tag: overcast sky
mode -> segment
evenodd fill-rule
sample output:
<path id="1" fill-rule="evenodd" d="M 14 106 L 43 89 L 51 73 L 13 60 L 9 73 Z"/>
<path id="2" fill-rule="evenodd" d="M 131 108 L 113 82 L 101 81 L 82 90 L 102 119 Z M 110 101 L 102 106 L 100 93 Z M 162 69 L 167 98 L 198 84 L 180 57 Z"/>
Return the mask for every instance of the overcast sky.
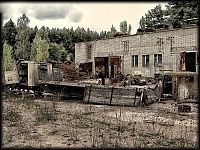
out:
<path id="1" fill-rule="evenodd" d="M 139 26 L 139 21 L 142 16 L 149 10 L 155 7 L 156 5 L 161 4 L 163 10 L 167 3 L 151 2 L 146 2 L 138 3 L 140 2 L 118 3 L 88 3 L 85 2 L 83 3 L 78 2 L 74 3 L 49 3 L 51 2 L 45 3 L 34 3 L 32 2 L 28 3 L 12 2 L 8 3 L 3 2 L 5 3 L 1 3 L 0 9 L 3 14 L 3 24 L 11 18 L 16 24 L 19 17 L 24 13 L 29 17 L 30 21 L 30 26 L 33 27 L 37 26 L 39 28 L 43 26 L 51 28 L 69 28 L 73 27 L 75 30 L 78 26 L 80 27 L 84 27 L 85 29 L 89 28 L 94 31 L 101 32 L 102 30 L 109 31 L 113 23 L 115 28 L 119 31 L 119 26 L 120 22 L 126 20 L 132 26 L 132 30 L 131 34 L 135 34 L 137 29 Z"/>

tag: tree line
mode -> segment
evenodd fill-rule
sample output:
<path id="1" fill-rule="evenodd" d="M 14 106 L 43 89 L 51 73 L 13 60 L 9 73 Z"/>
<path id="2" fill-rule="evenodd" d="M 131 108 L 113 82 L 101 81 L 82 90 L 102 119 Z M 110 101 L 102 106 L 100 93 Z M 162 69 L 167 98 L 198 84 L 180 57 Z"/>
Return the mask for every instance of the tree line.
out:
<path id="1" fill-rule="evenodd" d="M 139 24 L 139 28 L 143 30 L 146 28 L 151 28 L 155 27 L 156 24 L 166 24 L 172 27 L 173 28 L 180 28 L 187 24 L 187 21 L 185 20 L 189 19 L 198 18 L 199 2 L 200 1 L 189 1 L 185 0 L 187 1 L 169 1 L 165 7 L 166 7 L 166 9 L 162 9 L 161 5 L 158 5 L 153 8 L 154 9 L 148 10 L 148 11 L 145 15 L 141 17 Z"/>
<path id="2" fill-rule="evenodd" d="M 31 28 L 29 25 L 30 21 L 26 14 L 19 17 L 16 25 L 11 19 L 7 22 L 6 22 L 2 28 L 3 55 L 3 69 L 10 70 L 19 59 L 29 60 L 38 61 L 36 62 L 53 60 L 56 61 L 60 61 L 65 62 L 63 61 L 69 60 L 74 61 L 75 43 L 80 42 L 85 42 L 99 39 L 115 37 L 114 36 L 117 32 L 116 28 L 112 25 L 110 31 L 103 31 L 99 33 L 95 31 L 93 31 L 88 28 L 86 29 L 78 27 L 76 29 L 70 28 L 62 28 L 64 29 L 55 28 L 49 29 L 48 27 L 42 26 L 39 30 L 37 27 Z M 131 30 L 131 25 L 128 26 L 127 21 L 120 22 L 120 30 L 125 34 L 130 34 Z"/>
<path id="3" fill-rule="evenodd" d="M 6 22 L 2 28 L 3 57 L 3 69 L 11 70 L 15 64 L 15 62 L 20 59 L 38 61 L 46 61 L 51 60 L 60 61 L 65 62 L 63 61 L 69 60 L 74 61 L 75 43 L 80 42 L 86 42 L 94 40 L 109 38 L 115 37 L 116 35 L 127 34 L 131 34 L 131 30 L 132 28 L 130 24 L 128 24 L 126 20 L 120 22 L 120 31 L 119 33 L 113 25 L 112 25 L 109 31 L 101 31 L 100 33 L 93 31 L 88 28 L 86 29 L 78 27 L 76 29 L 72 28 L 74 27 L 61 29 L 57 28 L 48 29 L 50 28 L 43 26 L 39 29 L 37 27 L 31 28 L 29 25 L 30 21 L 26 14 L 19 17 L 16 25 L 11 19 L 7 22 Z M 166 10 L 162 10 L 161 5 L 158 5 L 154 8 L 148 11 L 145 15 L 141 17 L 139 24 L 140 26 L 139 28 L 144 30 L 145 28 L 154 27 L 156 24 L 161 23 L 159 24 L 165 23 L 170 25 L 174 28 L 178 27 L 182 27 L 185 23 L 186 19 L 194 18 L 198 18 L 198 9 L 199 5 L 198 1 L 170 1 L 166 6 Z"/>

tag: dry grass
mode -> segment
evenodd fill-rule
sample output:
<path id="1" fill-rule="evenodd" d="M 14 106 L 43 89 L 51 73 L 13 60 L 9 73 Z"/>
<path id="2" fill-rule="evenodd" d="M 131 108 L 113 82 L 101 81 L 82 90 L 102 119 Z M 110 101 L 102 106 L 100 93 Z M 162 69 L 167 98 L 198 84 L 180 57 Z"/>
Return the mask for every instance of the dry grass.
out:
<path id="1" fill-rule="evenodd" d="M 11 97 L 13 98 L 7 98 L 3 100 L 3 147 L 59 147 L 82 148 L 86 147 L 93 148 L 114 148 L 131 147 L 138 148 L 145 147 L 154 148 L 158 147 L 169 148 L 188 148 L 186 147 L 197 148 L 197 126 L 194 126 L 193 123 L 188 124 L 187 120 L 191 119 L 195 120 L 195 117 L 182 116 L 179 114 L 166 112 L 158 109 L 154 109 L 136 108 L 130 108 L 114 106 L 83 104 L 70 102 L 60 102 L 54 97 L 52 101 L 44 100 L 33 100 L 30 98 L 24 99 Z M 150 119 L 145 121 L 138 121 L 134 120 L 138 116 L 134 116 L 133 113 L 138 114 L 142 112 L 147 113 L 155 112 L 156 115 Z M 161 120 L 160 117 L 167 118 L 169 119 L 167 121 Z M 128 113 L 130 113 L 132 117 L 124 116 Z M 174 124 L 178 120 L 180 124 Z"/>

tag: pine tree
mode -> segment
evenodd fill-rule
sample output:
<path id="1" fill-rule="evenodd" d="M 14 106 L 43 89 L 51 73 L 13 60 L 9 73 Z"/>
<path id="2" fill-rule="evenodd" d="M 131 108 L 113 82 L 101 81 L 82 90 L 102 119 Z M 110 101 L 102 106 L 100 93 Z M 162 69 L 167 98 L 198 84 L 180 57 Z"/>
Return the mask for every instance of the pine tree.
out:
<path id="1" fill-rule="evenodd" d="M 28 25 L 30 21 L 26 15 L 24 13 L 21 18 L 20 16 L 17 21 L 17 31 L 18 33 L 16 37 L 15 50 L 16 50 L 15 57 L 16 60 L 22 59 L 29 60 L 30 58 L 31 49 L 30 36 L 30 27 Z"/>
<path id="2" fill-rule="evenodd" d="M 122 21 L 124 22 L 120 22 L 120 31 L 123 33 L 127 33 L 128 29 L 127 25 L 127 21 Z"/>
<path id="3" fill-rule="evenodd" d="M 17 30 L 15 25 L 13 21 L 10 19 L 8 22 L 7 21 L 3 27 L 3 42 L 6 41 L 12 48 L 11 52 L 12 58 L 15 58 L 15 53 L 14 48 L 13 48 L 16 42 L 16 38 L 15 40 L 17 34 Z"/>
<path id="4" fill-rule="evenodd" d="M 140 27 L 139 28 L 143 30 L 145 29 L 145 26 L 146 24 L 144 16 L 141 17 L 143 18 L 141 18 L 139 23 Z"/>
<path id="5" fill-rule="evenodd" d="M 169 17 L 167 20 L 167 22 L 175 28 L 178 27 L 182 27 L 182 26 L 187 24 L 186 21 L 187 19 L 198 18 L 199 2 L 197 1 L 170 1 L 166 6 L 167 10 L 166 12 Z"/>

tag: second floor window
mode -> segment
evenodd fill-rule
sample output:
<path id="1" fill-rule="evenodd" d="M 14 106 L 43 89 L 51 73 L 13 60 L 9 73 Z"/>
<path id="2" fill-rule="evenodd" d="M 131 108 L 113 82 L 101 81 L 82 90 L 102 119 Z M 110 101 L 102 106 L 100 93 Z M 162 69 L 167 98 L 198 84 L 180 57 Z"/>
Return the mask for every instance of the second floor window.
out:
<path id="1" fill-rule="evenodd" d="M 149 67 L 149 55 L 142 55 L 142 67 Z"/>
<path id="2" fill-rule="evenodd" d="M 92 46 L 91 45 L 87 45 L 87 59 L 91 59 L 91 50 Z"/>
<path id="3" fill-rule="evenodd" d="M 138 67 L 138 55 L 133 55 L 132 58 L 132 66 L 134 67 Z"/>
<path id="4" fill-rule="evenodd" d="M 129 51 L 129 41 L 123 41 L 123 48 L 125 53 L 128 53 Z"/>

